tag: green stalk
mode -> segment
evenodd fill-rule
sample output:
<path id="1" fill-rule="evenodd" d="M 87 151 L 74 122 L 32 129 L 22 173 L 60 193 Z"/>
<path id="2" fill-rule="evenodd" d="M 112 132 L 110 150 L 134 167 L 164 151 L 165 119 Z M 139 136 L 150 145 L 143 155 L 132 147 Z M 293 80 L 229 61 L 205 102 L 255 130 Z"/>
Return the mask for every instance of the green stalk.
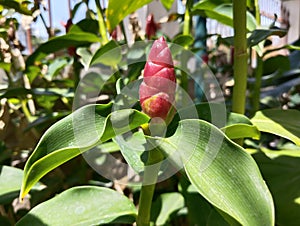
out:
<path id="1" fill-rule="evenodd" d="M 255 13 L 255 17 L 257 25 L 260 25 L 261 23 L 260 14 L 260 10 L 258 0 L 254 0 Z"/>
<path id="2" fill-rule="evenodd" d="M 136 220 L 137 226 L 149 226 L 150 224 L 150 220 L 151 206 L 154 192 L 159 170 L 161 165 L 161 161 L 163 160 L 163 156 L 161 152 L 158 150 L 154 149 L 150 151 L 148 151 L 148 158 L 144 172 L 144 176 L 143 183 L 140 194 L 138 211 L 137 222 Z"/>
<path id="3" fill-rule="evenodd" d="M 233 0 L 233 14 L 234 36 L 234 78 L 235 84 L 233 90 L 233 98 L 232 111 L 237 113 L 244 114 L 245 112 L 246 93 L 247 83 L 247 69 L 248 65 L 247 62 L 248 58 L 247 51 L 247 45 L 246 32 L 247 34 L 246 25 L 246 0 Z M 236 142 L 241 145 L 244 141 L 240 140 Z"/>
<path id="4" fill-rule="evenodd" d="M 102 40 L 102 43 L 100 44 L 104 45 L 109 42 L 107 35 L 107 31 L 105 22 L 103 16 L 102 8 L 101 7 L 100 2 L 99 0 L 95 0 L 97 10 L 98 20 L 99 28 L 99 32 L 101 36 Z"/>
<path id="5" fill-rule="evenodd" d="M 190 16 L 189 1 L 186 2 L 186 7 L 184 17 L 183 31 L 183 35 L 189 35 L 190 33 L 190 18 L 191 20 Z"/>
<path id="6" fill-rule="evenodd" d="M 183 31 L 183 35 L 190 35 L 190 31 L 191 21 L 190 11 L 191 1 L 187 0 L 186 5 L 186 7 L 184 17 Z M 181 71 L 181 87 L 184 91 L 188 92 L 188 85 L 189 81 L 187 73 L 183 71 Z M 187 64 L 187 60 L 185 56 L 183 56 L 181 60 L 182 61 L 182 65 L 186 66 Z M 185 49 L 189 48 L 187 47 L 189 46 L 184 46 Z"/>
<path id="7" fill-rule="evenodd" d="M 252 109 L 251 114 L 252 116 L 256 113 L 255 112 L 259 110 L 260 96 L 260 91 L 262 79 L 263 69 L 263 61 L 261 57 L 257 54 L 257 67 L 255 71 L 255 82 L 252 94 L 252 99 L 251 97 L 252 103 Z"/>

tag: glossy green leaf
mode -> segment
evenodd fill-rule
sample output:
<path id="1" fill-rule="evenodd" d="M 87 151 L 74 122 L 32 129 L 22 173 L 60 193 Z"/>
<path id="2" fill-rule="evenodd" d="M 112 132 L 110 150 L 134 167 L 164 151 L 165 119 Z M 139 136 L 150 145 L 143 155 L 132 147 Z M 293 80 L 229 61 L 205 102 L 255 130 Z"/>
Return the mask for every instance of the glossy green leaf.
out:
<path id="1" fill-rule="evenodd" d="M 91 65 L 99 63 L 106 65 L 113 66 L 117 65 L 121 60 L 122 59 L 121 48 L 117 43 L 116 41 L 112 40 L 105 45 L 100 47 L 96 52 L 92 58 L 90 62 L 90 66 Z"/>
<path id="2" fill-rule="evenodd" d="M 265 132 L 274 134 L 285 138 L 290 140 L 296 144 L 300 146 L 300 112 L 297 110 L 291 110 L 271 109 L 266 110 L 258 111 L 255 115 L 251 120 L 251 121 L 261 132 Z"/>
<path id="3" fill-rule="evenodd" d="M 19 193 L 22 182 L 23 172 L 22 170 L 14 167 L 6 166 L 0 166 L 0 204 L 5 204 L 9 203 L 15 198 L 17 198 Z M 46 186 L 39 184 L 33 189 L 38 190 L 40 190 Z"/>
<path id="4" fill-rule="evenodd" d="M 81 187 L 75 187 L 63 192 L 55 197 L 36 206 L 15 225 L 20 226 L 25 226 L 29 225 L 33 226 L 48 225 L 54 226 L 69 225 L 76 225 L 80 226 L 91 225 L 99 225 L 111 223 L 133 223 L 137 214 L 135 206 L 128 198 L 113 190 L 104 187 L 88 186 L 83 186 Z"/>
<path id="5" fill-rule="evenodd" d="M 140 1 L 124 0 L 121 1 L 117 0 L 110 0 L 108 3 L 108 8 L 106 9 L 107 27 L 109 31 L 112 31 L 126 16 L 145 5 L 151 2 L 151 0 L 138 0 Z"/>
<path id="6" fill-rule="evenodd" d="M 181 121 L 175 134 L 169 138 L 156 138 L 156 143 L 159 147 L 177 167 L 183 164 L 186 173 L 191 182 L 200 194 L 216 207 L 236 220 L 243 225 L 274 225 L 274 210 L 272 197 L 267 187 L 253 158 L 240 147 L 229 139 L 218 129 L 212 125 L 204 121 L 191 119 Z"/>
<path id="7" fill-rule="evenodd" d="M 70 47 L 84 46 L 92 43 L 99 42 L 100 39 L 94 34 L 86 32 L 70 32 L 65 35 L 55 37 L 46 42 L 42 44 L 36 49 L 34 53 L 30 55 L 26 61 L 26 65 L 29 66 L 29 65 L 33 65 L 35 61 L 38 61 L 42 59 L 48 55 L 48 54 L 56 52 L 56 51 Z"/>
<path id="8" fill-rule="evenodd" d="M 26 163 L 24 171 L 24 175 L 20 197 L 23 198 L 29 191 L 32 186 L 42 177 L 47 173 L 60 165 L 99 144 L 112 138 L 117 134 L 121 134 L 135 128 L 149 120 L 148 116 L 132 109 L 122 110 L 111 113 L 111 104 L 106 105 L 88 105 L 77 110 L 75 112 L 59 121 L 49 128 L 42 137 L 34 151 Z"/>
<path id="9" fill-rule="evenodd" d="M 218 3 L 218 1 L 205 0 L 203 1 L 198 2 L 200 3 L 195 4 L 192 10 L 194 14 L 201 14 L 213 19 L 217 20 L 219 22 L 229 26 L 233 26 L 233 8 L 231 3 Z M 255 19 L 251 13 L 247 12 L 247 30 L 250 31 L 254 30 L 256 27 L 256 23 Z M 231 1 L 227 1 L 225 2 L 229 2 Z"/>
<path id="10" fill-rule="evenodd" d="M 174 192 L 170 193 L 166 193 L 162 194 L 154 201 L 152 206 L 151 209 L 151 221 L 155 222 L 155 225 L 159 226 L 160 225 L 165 225 L 170 219 L 172 214 L 184 207 L 184 199 L 183 197 L 180 193 Z"/>
<path id="11" fill-rule="evenodd" d="M 299 191 L 300 184 L 300 166 L 300 157 L 295 157 L 280 155 L 275 158 L 269 158 L 261 152 L 260 152 L 253 155 L 260 168 L 264 178 L 269 187 L 274 199 L 275 207 L 276 225 L 293 226 L 300 225 L 300 220 L 299 216 L 300 210 L 300 189 Z M 275 153 L 278 151 L 272 151 Z"/>

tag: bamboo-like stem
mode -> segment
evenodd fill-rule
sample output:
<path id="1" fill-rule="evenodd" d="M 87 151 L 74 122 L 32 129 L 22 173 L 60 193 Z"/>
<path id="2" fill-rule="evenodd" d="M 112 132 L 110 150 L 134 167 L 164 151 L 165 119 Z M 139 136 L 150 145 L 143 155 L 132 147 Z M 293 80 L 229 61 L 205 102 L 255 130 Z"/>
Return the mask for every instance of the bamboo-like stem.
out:
<path id="1" fill-rule="evenodd" d="M 233 0 L 233 14 L 234 36 L 234 78 L 235 84 L 233 90 L 233 98 L 232 111 L 237 113 L 244 114 L 245 112 L 246 95 L 247 83 L 247 75 L 248 61 L 247 63 L 248 57 L 247 53 L 246 22 L 246 0 Z M 238 140 L 237 143 L 242 146 L 243 140 Z"/>
<path id="2" fill-rule="evenodd" d="M 97 10 L 98 20 L 99 28 L 99 32 L 101 36 L 102 40 L 102 43 L 100 44 L 104 45 L 109 42 L 107 35 L 107 31 L 106 26 L 103 15 L 103 13 L 100 2 L 99 0 L 95 0 Z"/>
<path id="3" fill-rule="evenodd" d="M 140 194 L 139 203 L 138 214 L 136 224 L 137 222 L 137 226 L 149 226 L 150 224 L 150 217 L 152 201 L 159 170 L 160 168 L 163 157 L 162 153 L 158 150 L 154 149 L 150 151 L 148 151 L 148 158 L 146 166 L 144 172 L 144 176 L 143 183 Z"/>

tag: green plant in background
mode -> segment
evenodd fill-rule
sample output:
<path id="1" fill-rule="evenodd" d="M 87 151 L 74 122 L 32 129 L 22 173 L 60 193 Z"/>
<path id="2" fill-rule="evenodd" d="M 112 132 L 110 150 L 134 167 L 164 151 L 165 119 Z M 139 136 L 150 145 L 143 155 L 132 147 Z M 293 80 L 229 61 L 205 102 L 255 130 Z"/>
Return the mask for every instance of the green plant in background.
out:
<path id="1" fill-rule="evenodd" d="M 258 7 L 257 2 L 204 0 L 194 4 L 188 0 L 186 4 L 186 12 L 182 16 L 183 32 L 172 39 L 168 39 L 169 49 L 163 39 L 154 42 L 165 45 L 163 54 L 147 54 L 151 43 L 145 41 L 136 43 L 126 50 L 119 41 L 111 40 L 109 35 L 125 17 L 151 1 L 122 1 L 110 0 L 107 9 L 102 9 L 100 3 L 96 0 L 96 14 L 88 9 L 87 18 L 71 26 L 67 34 L 52 38 L 42 44 L 27 58 L 25 68 L 12 70 L 14 64 L 0 64 L 6 71 L 8 78 L 18 72 L 29 79 L 30 88 L 11 82 L 6 88 L 1 90 L 1 98 L 8 101 L 4 113 L 13 104 L 27 116 L 27 130 L 33 131 L 40 140 L 26 162 L 23 172 L 15 167 L 9 167 L 12 156 L 5 146 L 6 139 L 0 149 L 7 157 L 2 160 L 0 183 L 1 224 L 34 225 L 75 225 L 130 224 L 136 221 L 138 225 L 169 225 L 275 225 L 294 225 L 299 223 L 299 182 L 297 168 L 299 157 L 300 134 L 299 127 L 299 110 L 260 109 L 267 100 L 260 98 L 260 86 L 266 86 L 286 78 L 294 79 L 288 67 L 272 67 L 278 60 L 285 61 L 290 59 L 281 57 L 265 60 L 259 45 L 271 35 L 284 35 L 285 31 L 274 29 L 258 29 L 254 18 L 245 8 Z M 226 111 L 223 103 L 203 103 L 194 105 L 192 101 L 184 103 L 180 85 L 187 91 L 188 73 L 187 63 L 194 55 L 190 54 L 194 40 L 190 34 L 193 15 L 199 15 L 215 19 L 235 28 L 235 37 L 222 39 L 223 43 L 234 46 L 235 50 L 234 71 L 233 112 Z M 109 155 L 121 157 L 144 180 L 135 186 L 128 183 L 123 192 L 129 196 L 117 192 L 117 182 L 114 190 L 110 181 L 92 172 L 80 156 L 86 158 L 93 153 L 97 154 L 103 158 L 90 157 L 99 165 L 107 161 Z M 11 202 L 18 196 L 21 187 L 20 197 L 26 201 L 30 190 L 32 208 L 24 212 L 13 210 L 17 206 Z M 247 51 L 251 48 L 256 50 L 259 57 L 254 76 L 247 74 L 248 60 Z M 25 14 L 32 14 L 18 1 L 0 1 L 0 5 Z M 109 76 L 101 69 L 98 74 L 91 72 L 80 80 L 80 70 L 96 68 L 100 64 L 113 73 Z M 81 98 L 86 98 L 84 103 L 94 102 L 91 97 L 97 97 L 100 90 L 102 99 L 97 104 L 87 104 L 71 113 L 71 103 L 81 106 Z M 76 48 L 76 55 L 70 56 L 66 54 L 52 59 L 45 56 L 69 48 Z M 147 55 L 149 60 L 144 71 L 144 81 L 140 89 L 141 105 L 137 103 L 140 84 L 137 80 L 145 66 Z M 170 84 L 168 79 L 174 80 L 175 71 L 177 76 L 178 92 L 174 97 L 174 83 Z M 169 103 L 173 103 L 174 98 L 183 104 L 174 112 Z M 163 183 L 160 178 L 167 174 L 171 168 L 176 170 Z M 163 0 L 163 5 L 169 10 L 174 0 Z M 61 71 L 68 66 L 72 68 L 67 78 Z M 36 114 L 30 110 L 30 99 L 37 106 Z M 91 43 L 101 43 L 97 51 L 90 48 Z M 150 117 L 158 116 L 167 120 L 154 122 Z M 90 1 L 77 3 L 73 10 L 73 17 L 80 5 Z M 297 50 L 298 46 L 288 45 L 283 48 Z M 173 72 L 169 47 L 175 64 Z M 246 97 L 246 85 L 252 95 Z M 160 105 L 169 105 L 161 112 Z M 244 112 L 251 115 L 251 120 L 245 116 Z M 154 106 L 159 114 L 153 114 Z M 17 150 L 20 156 L 25 153 Z M 46 67 L 46 72 L 39 71 Z"/>

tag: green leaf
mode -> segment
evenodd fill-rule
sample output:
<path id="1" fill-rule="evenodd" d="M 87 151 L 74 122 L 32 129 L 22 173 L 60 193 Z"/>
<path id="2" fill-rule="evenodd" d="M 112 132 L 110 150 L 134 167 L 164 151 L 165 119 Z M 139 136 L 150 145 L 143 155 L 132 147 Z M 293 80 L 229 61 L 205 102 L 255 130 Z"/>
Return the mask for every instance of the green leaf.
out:
<path id="1" fill-rule="evenodd" d="M 161 0 L 161 2 L 165 8 L 166 10 L 170 10 L 173 4 L 174 0 Z"/>
<path id="2" fill-rule="evenodd" d="M 300 161 L 300 157 L 297 158 L 289 156 L 280 156 L 271 159 L 269 158 L 261 152 L 260 152 L 253 155 L 260 168 L 264 178 L 269 187 L 274 199 L 275 207 L 276 225 L 295 226 L 300 224 L 300 220 L 299 216 L 300 210 L 300 189 L 299 191 L 300 183 L 300 167 L 299 169 Z M 272 151 L 276 153 L 278 151 Z"/>
<path id="3" fill-rule="evenodd" d="M 11 63 L 0 62 L 0 68 L 4 69 L 6 72 L 10 72 L 11 67 Z"/>
<path id="4" fill-rule="evenodd" d="M 180 121 L 179 125 L 174 135 L 169 138 L 156 138 L 156 144 L 176 166 L 184 165 L 185 171 L 188 177 L 200 194 L 216 207 L 236 220 L 243 225 L 274 225 L 274 209 L 271 195 L 266 185 L 254 160 L 244 149 L 237 145 L 229 139 L 218 129 L 205 121 L 189 119 Z M 155 140 L 151 137 L 151 141 Z"/>
<path id="5" fill-rule="evenodd" d="M 277 70 L 286 71 L 290 69 L 290 62 L 288 57 L 286 56 L 280 55 L 276 55 L 278 56 L 271 57 L 264 61 L 263 66 L 263 74 L 268 75 L 275 72 Z"/>
<path id="6" fill-rule="evenodd" d="M 46 79 L 50 81 L 57 75 L 58 75 L 59 72 L 69 63 L 68 59 L 64 58 L 55 58 L 53 62 L 51 62 L 48 68 L 48 70 L 45 76 Z"/>
<path id="7" fill-rule="evenodd" d="M 201 119 L 209 122 L 220 128 L 227 126 L 239 124 L 243 124 L 252 125 L 250 119 L 243 115 L 231 112 L 226 112 L 226 107 L 224 104 L 216 103 L 202 103 L 183 108 L 178 110 L 168 127 L 168 135 L 173 134 L 176 129 L 180 120 L 187 119 Z"/>
<path id="8" fill-rule="evenodd" d="M 124 0 L 121 1 L 117 0 L 110 0 L 108 3 L 108 7 L 106 11 L 107 25 L 108 30 L 111 32 L 125 17 L 131 13 L 132 13 L 143 6 L 151 2 L 153 0 L 138 0 L 140 1 Z"/>
<path id="9" fill-rule="evenodd" d="M 172 41 L 172 43 L 174 43 L 178 45 L 183 46 L 183 47 L 192 45 L 194 41 L 194 38 L 190 35 L 179 35 L 175 37 Z"/>
<path id="10" fill-rule="evenodd" d="M 300 155 L 300 150 L 286 149 L 275 150 L 271 150 L 267 148 L 261 147 L 260 150 L 261 151 L 265 153 L 266 155 L 267 156 L 272 159 L 275 158 L 280 157 L 278 156 L 283 156 L 298 157 L 299 159 Z M 299 147 L 298 145 L 297 147 Z"/>
<path id="11" fill-rule="evenodd" d="M 30 15 L 28 16 L 32 15 L 32 12 L 27 8 L 28 4 L 27 3 L 23 4 L 22 2 L 14 0 L 0 0 L 0 5 L 1 5 L 6 8 L 9 9 L 14 9 L 15 11 L 25 15 Z"/>
<path id="12" fill-rule="evenodd" d="M 50 171 L 69 160 L 90 149 L 95 146 L 112 138 L 117 134 L 121 134 L 137 127 L 149 121 L 149 117 L 135 110 L 131 109 L 122 110 L 111 113 L 111 104 L 106 105 L 88 105 L 77 110 L 75 112 L 59 121 L 49 128 L 42 137 L 34 151 L 26 163 L 24 171 L 24 175 L 20 197 L 23 198 L 29 191 L 32 186 L 41 178 Z"/>
<path id="13" fill-rule="evenodd" d="M 146 142 L 143 132 L 136 132 L 131 136 L 127 138 L 123 141 L 121 137 L 116 137 L 115 139 L 119 146 L 122 154 L 124 157 L 126 161 L 132 168 L 136 173 L 141 173 L 144 171 L 145 163 L 141 160 L 143 160 L 143 155 L 146 150 L 145 146 Z"/>
<path id="14" fill-rule="evenodd" d="M 207 17 L 217 20 L 219 22 L 232 27 L 233 25 L 233 9 L 232 4 L 228 3 L 222 4 L 218 4 L 217 1 L 205 0 L 203 1 L 198 2 L 200 3 L 195 4 L 192 10 L 194 14 L 198 14 L 203 15 L 203 14 Z M 256 27 L 256 23 L 255 19 L 251 13 L 247 11 L 247 30 L 250 31 L 254 30 Z"/>
<path id="15" fill-rule="evenodd" d="M 89 70 L 87 69 L 89 68 L 92 57 L 93 57 L 91 52 L 90 52 L 88 48 L 77 48 L 76 53 L 76 54 L 80 56 L 80 63 L 84 66 L 85 70 Z"/>
<path id="16" fill-rule="evenodd" d="M 28 89 L 20 87 L 21 88 L 10 88 L 5 91 L 0 97 L 3 98 L 15 98 L 13 97 L 19 98 L 21 97 L 26 98 L 27 95 L 30 94 L 36 97 L 37 96 L 49 96 L 68 97 L 73 97 L 74 94 L 73 93 L 70 89 L 56 88 L 38 88 Z"/>
<path id="17" fill-rule="evenodd" d="M 265 132 L 274 134 L 285 138 L 293 142 L 298 145 L 300 145 L 300 112 L 296 110 L 291 110 L 271 109 L 266 110 L 258 111 L 255 115 L 251 120 L 251 121 L 261 132 Z"/>
<path id="18" fill-rule="evenodd" d="M 90 62 L 90 65 L 93 65 L 99 63 L 110 66 L 114 66 L 118 64 L 121 61 L 122 57 L 121 48 L 117 43 L 116 41 L 112 40 L 105 45 L 100 47 L 96 52 L 92 58 Z"/>
<path id="19" fill-rule="evenodd" d="M 269 30 L 263 29 L 257 29 L 253 31 L 252 30 L 250 37 L 247 39 L 247 43 L 248 47 L 252 47 L 256 45 L 262 41 L 266 40 L 269 36 L 275 35 L 281 37 L 285 36 L 287 33 L 287 31 L 282 29 L 267 29 Z"/>
<path id="20" fill-rule="evenodd" d="M 19 193 L 22 181 L 23 174 L 23 170 L 14 167 L 6 166 L 0 166 L 0 204 L 7 204 L 11 202 L 14 198 L 17 198 Z M 40 184 L 34 188 L 36 189 L 34 190 L 40 190 L 45 187 L 44 186 Z"/>
<path id="21" fill-rule="evenodd" d="M 234 124 L 236 125 L 231 125 L 224 127 L 221 129 L 226 135 L 228 137 L 231 139 L 232 139 L 247 138 L 245 137 L 256 139 L 258 140 L 260 137 L 260 132 L 257 128 L 256 126 L 245 124 Z"/>
<path id="22" fill-rule="evenodd" d="M 99 29 L 99 25 L 97 20 L 91 19 L 83 19 L 76 24 L 72 25 L 69 32 L 72 33 L 85 32 L 92 33 L 96 35 L 98 34 Z"/>
<path id="23" fill-rule="evenodd" d="M 42 44 L 36 49 L 34 53 L 29 56 L 26 62 L 27 67 L 28 66 L 33 65 L 35 61 L 38 61 L 42 59 L 48 55 L 48 54 L 56 52 L 56 51 L 70 47 L 75 47 L 88 45 L 92 43 L 99 42 L 100 39 L 94 34 L 86 32 L 70 32 L 65 35 L 55 37 L 46 42 Z"/>
<path id="24" fill-rule="evenodd" d="M 111 223 L 133 223 L 137 214 L 136 208 L 130 200 L 125 196 L 113 190 L 104 187 L 88 186 L 83 186 L 81 187 L 75 187 L 63 192 L 55 197 L 36 206 L 15 225 L 20 226 L 25 226 L 29 225 L 33 226 L 48 225 L 54 226 L 67 225 L 101 225 Z"/>
<path id="25" fill-rule="evenodd" d="M 170 193 L 166 193 L 162 194 L 154 201 L 152 206 L 151 209 L 151 221 L 155 222 L 155 225 L 159 226 L 160 225 L 165 225 L 170 219 L 172 214 L 178 211 L 184 207 L 184 199 L 183 197 L 180 193 L 174 192 Z"/>
<path id="26" fill-rule="evenodd" d="M 188 216 L 189 224 L 192 225 L 207 225 L 207 221 L 210 214 L 213 208 L 211 204 L 200 195 L 196 189 L 189 189 L 194 186 L 190 185 L 188 186 L 190 187 L 186 187 L 182 192 L 184 196 L 186 205 L 188 209 Z M 198 213 L 201 208 L 201 214 Z M 180 180 L 186 180 L 184 179 L 180 178 L 182 179 Z"/>

